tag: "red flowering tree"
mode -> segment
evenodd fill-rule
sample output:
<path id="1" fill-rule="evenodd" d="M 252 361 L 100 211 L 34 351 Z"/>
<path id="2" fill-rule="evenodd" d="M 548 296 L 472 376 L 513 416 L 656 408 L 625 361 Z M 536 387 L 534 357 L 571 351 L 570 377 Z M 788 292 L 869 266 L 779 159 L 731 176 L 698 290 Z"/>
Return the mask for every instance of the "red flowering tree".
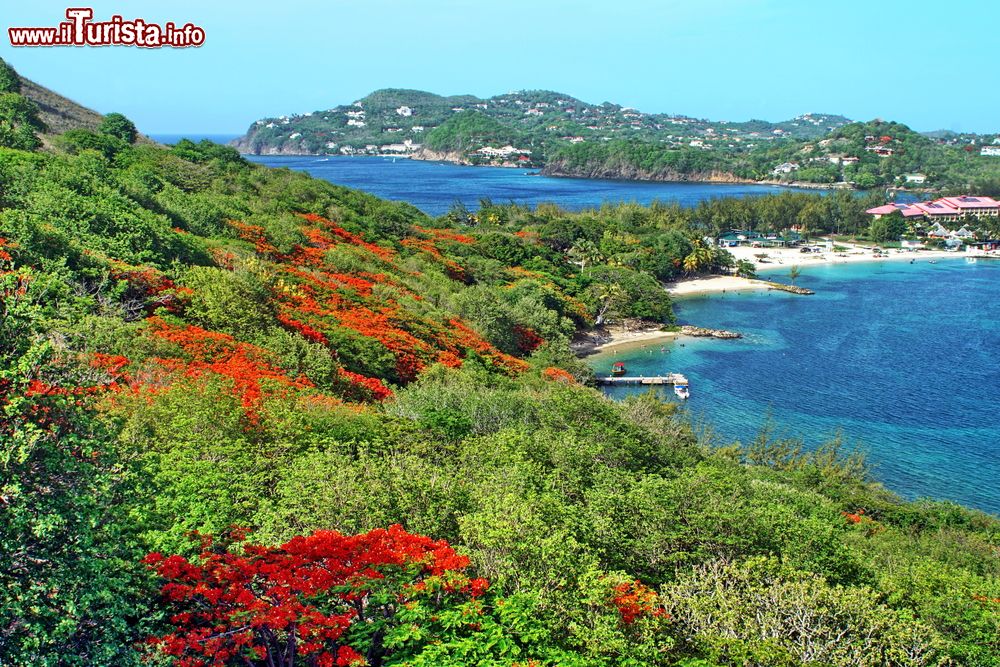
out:
<path id="1" fill-rule="evenodd" d="M 150 644 L 180 667 L 211 667 L 227 665 L 309 666 L 380 665 L 387 654 L 386 635 L 397 625 L 396 614 L 413 606 L 430 604 L 439 609 L 476 600 L 488 587 L 487 581 L 467 577 L 468 559 L 456 553 L 447 543 L 409 533 L 398 525 L 350 537 L 330 530 L 297 537 L 278 547 L 246 545 L 231 552 L 205 538 L 201 554 L 195 559 L 151 553 L 144 561 L 165 580 L 161 590 L 165 602 L 172 608 L 173 632 L 150 639 Z M 231 538 L 243 538 L 237 531 Z"/>

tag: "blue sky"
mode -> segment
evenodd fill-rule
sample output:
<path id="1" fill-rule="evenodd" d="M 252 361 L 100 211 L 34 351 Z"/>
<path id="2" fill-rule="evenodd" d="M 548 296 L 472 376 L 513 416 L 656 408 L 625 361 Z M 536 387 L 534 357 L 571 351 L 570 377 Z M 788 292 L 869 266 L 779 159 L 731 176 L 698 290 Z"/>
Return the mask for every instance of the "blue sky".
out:
<path id="1" fill-rule="evenodd" d="M 515 89 L 545 88 L 563 92 L 593 103 L 612 101 L 645 111 L 678 113 L 714 119 L 786 119 L 805 112 L 842 113 L 854 119 L 882 118 L 902 121 L 919 130 L 1000 131 L 1000 67 L 991 33 L 1000 22 L 1000 3 L 959 0 L 948 2 L 882 0 L 823 2 L 812 0 L 276 0 L 269 1 L 191 0 L 94 0 L 95 20 L 116 14 L 156 22 L 196 23 L 207 31 L 206 44 L 198 49 L 76 48 L 11 48 L 4 29 L 0 54 L 26 76 L 101 112 L 121 111 L 147 133 L 193 132 L 240 133 L 259 117 L 323 109 L 353 101 L 379 87 L 417 88 L 445 94 L 468 93 L 489 96 Z M 2 15 L 3 26 L 51 26 L 63 18 L 66 4 L 48 1 L 7 2 Z"/>

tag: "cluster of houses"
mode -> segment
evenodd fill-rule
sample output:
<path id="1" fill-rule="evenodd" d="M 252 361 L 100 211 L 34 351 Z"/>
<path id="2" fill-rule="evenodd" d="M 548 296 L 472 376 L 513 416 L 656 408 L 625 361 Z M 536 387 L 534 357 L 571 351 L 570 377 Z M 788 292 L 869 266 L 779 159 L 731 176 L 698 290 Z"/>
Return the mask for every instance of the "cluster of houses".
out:
<path id="1" fill-rule="evenodd" d="M 517 148 L 510 145 L 507 145 L 500 148 L 495 148 L 491 146 L 485 146 L 475 151 L 474 154 L 480 156 L 490 158 L 497 158 L 506 159 L 515 156 L 521 156 L 518 158 L 525 158 L 521 161 L 527 161 L 531 158 L 526 157 L 532 154 L 530 150 Z"/>

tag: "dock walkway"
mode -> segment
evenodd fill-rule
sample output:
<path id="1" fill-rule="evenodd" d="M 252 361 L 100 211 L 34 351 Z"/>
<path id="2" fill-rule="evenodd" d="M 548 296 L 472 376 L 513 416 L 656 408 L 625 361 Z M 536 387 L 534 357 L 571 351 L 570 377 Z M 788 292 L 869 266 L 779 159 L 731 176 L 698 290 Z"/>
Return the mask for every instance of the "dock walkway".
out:
<path id="1" fill-rule="evenodd" d="M 596 377 L 596 382 L 601 385 L 687 385 L 688 381 L 686 377 L 677 373 L 671 373 L 663 376 L 600 376 Z"/>

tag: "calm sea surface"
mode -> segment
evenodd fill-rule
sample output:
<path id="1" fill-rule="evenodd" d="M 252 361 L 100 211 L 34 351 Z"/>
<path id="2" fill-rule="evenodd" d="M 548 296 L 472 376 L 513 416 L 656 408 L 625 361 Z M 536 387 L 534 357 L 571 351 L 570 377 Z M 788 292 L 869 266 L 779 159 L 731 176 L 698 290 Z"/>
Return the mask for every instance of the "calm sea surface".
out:
<path id="1" fill-rule="evenodd" d="M 597 371 L 607 373 L 613 361 L 625 361 L 630 374 L 684 373 L 692 383 L 688 409 L 695 420 L 711 426 L 722 441 L 750 441 L 770 416 L 780 435 L 802 437 L 808 445 L 817 445 L 842 430 L 845 441 L 865 451 L 878 479 L 905 497 L 948 499 L 1000 514 L 1000 386 L 1000 261 L 969 264 L 963 259 L 910 263 L 891 262 L 806 268 L 796 283 L 816 290 L 816 296 L 802 297 L 781 292 L 739 293 L 683 299 L 677 305 L 679 322 L 740 331 L 746 338 L 736 341 L 689 339 L 662 347 L 659 343 L 616 355 L 606 353 L 590 358 Z M 616 388 L 608 392 L 617 397 L 635 389 Z M 770 276 L 787 282 L 788 276 L 778 271 Z"/>
<path id="2" fill-rule="evenodd" d="M 542 203 L 555 203 L 569 211 L 597 207 L 606 202 L 635 202 L 649 204 L 656 200 L 692 206 L 705 199 L 729 196 L 742 197 L 778 192 L 786 188 L 749 184 L 658 183 L 542 177 L 532 170 L 505 168 L 477 167 L 385 157 L 247 156 L 250 160 L 273 167 L 284 167 L 302 171 L 334 183 L 366 191 L 386 199 L 407 201 L 434 217 L 447 212 L 457 200 L 472 210 L 478 208 L 480 199 L 489 198 L 495 203 L 513 202 L 533 206 Z"/>

